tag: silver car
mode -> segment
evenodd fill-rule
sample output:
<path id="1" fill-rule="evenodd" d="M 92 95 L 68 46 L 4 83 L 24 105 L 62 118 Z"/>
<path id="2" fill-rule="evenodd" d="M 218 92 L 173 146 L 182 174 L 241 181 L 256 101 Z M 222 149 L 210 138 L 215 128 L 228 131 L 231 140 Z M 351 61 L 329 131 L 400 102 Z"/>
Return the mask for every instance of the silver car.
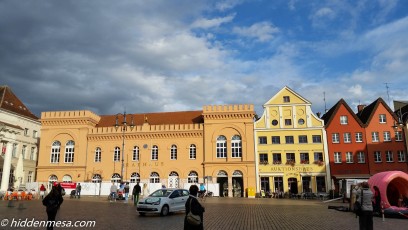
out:
<path id="1" fill-rule="evenodd" d="M 165 216 L 172 212 L 185 211 L 185 204 L 189 196 L 188 190 L 184 189 L 166 188 L 162 188 L 164 189 L 159 189 L 154 192 L 147 197 L 140 200 L 137 205 L 137 210 L 142 217 L 147 213 L 158 213 L 162 216 Z"/>

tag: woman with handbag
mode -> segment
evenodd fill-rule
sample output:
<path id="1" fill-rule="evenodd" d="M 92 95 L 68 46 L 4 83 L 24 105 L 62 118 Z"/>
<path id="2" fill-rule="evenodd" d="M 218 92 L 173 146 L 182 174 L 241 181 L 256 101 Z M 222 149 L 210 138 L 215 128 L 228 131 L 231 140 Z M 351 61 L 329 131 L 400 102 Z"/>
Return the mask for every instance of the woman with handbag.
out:
<path id="1" fill-rule="evenodd" d="M 197 185 L 191 185 L 189 189 L 190 196 L 189 197 L 186 202 L 185 206 L 186 210 L 186 215 L 184 221 L 184 230 L 194 230 L 196 229 L 203 230 L 203 214 L 205 210 L 203 206 L 198 202 L 197 196 L 199 189 Z"/>
<path id="2" fill-rule="evenodd" d="M 373 194 L 369 187 L 369 185 L 367 182 L 363 182 L 362 181 L 360 190 L 356 193 L 357 197 L 357 200 L 360 202 L 362 211 L 360 215 L 359 216 L 359 229 L 362 230 L 373 230 L 373 207 L 372 202 Z"/>

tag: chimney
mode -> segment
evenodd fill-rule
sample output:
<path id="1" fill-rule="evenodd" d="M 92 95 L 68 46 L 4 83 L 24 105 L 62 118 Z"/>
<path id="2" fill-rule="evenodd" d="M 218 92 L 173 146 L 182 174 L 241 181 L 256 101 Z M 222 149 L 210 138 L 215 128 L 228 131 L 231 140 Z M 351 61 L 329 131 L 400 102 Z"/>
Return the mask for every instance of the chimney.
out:
<path id="1" fill-rule="evenodd" d="M 317 118 L 321 118 L 321 114 L 322 113 L 318 112 L 315 114 L 319 117 Z"/>
<path id="2" fill-rule="evenodd" d="M 364 109 L 366 105 L 359 105 L 357 106 L 358 112 L 360 112 Z"/>

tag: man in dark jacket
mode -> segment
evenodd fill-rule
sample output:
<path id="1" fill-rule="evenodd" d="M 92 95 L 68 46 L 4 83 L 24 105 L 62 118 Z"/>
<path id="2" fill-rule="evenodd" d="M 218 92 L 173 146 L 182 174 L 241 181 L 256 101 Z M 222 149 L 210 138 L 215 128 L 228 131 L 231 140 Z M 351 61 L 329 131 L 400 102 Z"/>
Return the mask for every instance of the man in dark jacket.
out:
<path id="1" fill-rule="evenodd" d="M 134 205 L 137 205 L 141 191 L 141 185 L 140 187 L 139 182 L 137 182 L 133 189 L 132 193 L 134 202 Z"/>

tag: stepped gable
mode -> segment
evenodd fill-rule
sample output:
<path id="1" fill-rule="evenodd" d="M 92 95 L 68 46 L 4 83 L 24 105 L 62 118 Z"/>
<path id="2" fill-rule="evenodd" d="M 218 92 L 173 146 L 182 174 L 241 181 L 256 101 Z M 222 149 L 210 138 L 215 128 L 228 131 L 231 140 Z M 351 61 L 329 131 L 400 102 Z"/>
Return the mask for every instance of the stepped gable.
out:
<path id="1" fill-rule="evenodd" d="M 126 121 L 129 126 L 130 125 L 133 117 L 134 125 L 137 126 L 142 125 L 146 123 L 150 125 L 156 125 L 179 124 L 199 124 L 204 122 L 202 115 L 203 111 L 182 111 L 178 112 L 164 112 L 156 113 L 134 114 L 126 114 Z M 100 115 L 101 119 L 96 127 L 114 127 L 116 120 L 116 115 Z M 123 120 L 123 115 L 118 114 L 118 121 L 121 126 Z"/>
<path id="2" fill-rule="evenodd" d="M 325 113 L 322 117 L 323 120 L 326 127 L 330 124 L 337 112 L 340 108 L 343 105 L 347 110 L 360 125 L 361 127 L 364 126 L 364 125 L 357 115 L 356 115 L 343 98 L 341 98 L 338 102 Z"/>
<path id="3" fill-rule="evenodd" d="M 0 86 L 0 108 L 11 112 L 16 114 L 30 118 L 36 120 L 40 119 L 30 111 L 11 90 L 9 86 L 3 85 L 4 86 Z"/>
<path id="4" fill-rule="evenodd" d="M 380 104 L 382 104 L 393 117 L 396 121 L 398 119 L 394 113 L 381 97 L 379 97 L 379 98 L 369 105 L 365 107 L 361 111 L 357 113 L 358 118 L 359 117 L 363 124 L 368 125 L 370 122 L 372 118 L 372 117 Z"/>

